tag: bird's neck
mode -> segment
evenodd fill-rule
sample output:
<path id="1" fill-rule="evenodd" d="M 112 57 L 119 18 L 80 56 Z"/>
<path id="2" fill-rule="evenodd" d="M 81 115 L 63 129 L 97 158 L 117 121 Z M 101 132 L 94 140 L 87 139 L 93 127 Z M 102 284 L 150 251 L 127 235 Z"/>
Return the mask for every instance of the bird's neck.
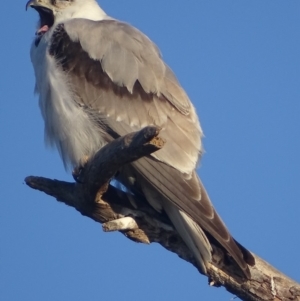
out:
<path id="1" fill-rule="evenodd" d="M 82 18 L 97 21 L 99 20 L 110 19 L 110 18 L 101 8 L 96 1 L 92 0 L 87 0 L 84 2 L 80 2 L 65 9 L 60 13 L 58 13 L 55 17 L 55 23 L 58 24 L 74 18 Z"/>

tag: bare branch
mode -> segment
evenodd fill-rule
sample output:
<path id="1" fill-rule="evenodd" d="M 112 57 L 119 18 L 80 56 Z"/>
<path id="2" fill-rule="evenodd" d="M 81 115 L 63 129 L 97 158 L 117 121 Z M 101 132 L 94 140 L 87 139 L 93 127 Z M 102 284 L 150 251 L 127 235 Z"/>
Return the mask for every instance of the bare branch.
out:
<path id="1" fill-rule="evenodd" d="M 134 242 L 147 243 L 158 242 L 164 247 L 196 266 L 194 257 L 173 227 L 167 218 L 161 216 L 144 201 L 136 198 L 132 195 L 119 190 L 108 184 L 112 178 L 121 166 L 148 155 L 164 146 L 164 141 L 158 137 L 159 129 L 154 127 L 147 127 L 139 132 L 130 134 L 115 140 L 103 148 L 92 158 L 88 162 L 82 173 L 78 174 L 81 183 L 70 183 L 38 177 L 29 177 L 25 179 L 27 185 L 54 197 L 59 201 L 75 208 L 83 215 L 91 218 L 97 222 L 102 223 L 104 231 L 119 231 Z M 240 276 L 235 266 L 224 262 L 224 251 L 217 246 L 213 246 L 213 260 L 208 269 L 209 284 L 213 286 L 223 286 L 230 292 L 245 300 L 257 301 L 266 300 L 291 300 L 300 301 L 300 285 L 283 274 L 255 255 L 256 265 L 250 268 L 251 280 L 246 280 Z"/>

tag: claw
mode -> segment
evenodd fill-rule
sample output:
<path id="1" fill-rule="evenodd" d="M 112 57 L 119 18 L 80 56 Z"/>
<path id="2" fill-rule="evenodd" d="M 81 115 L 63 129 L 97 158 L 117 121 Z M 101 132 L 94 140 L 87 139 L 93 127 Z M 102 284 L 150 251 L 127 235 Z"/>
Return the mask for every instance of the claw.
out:
<path id="1" fill-rule="evenodd" d="M 80 176 L 82 172 L 83 168 L 81 167 L 75 167 L 72 172 L 72 176 L 74 180 L 78 183 L 82 184 L 83 183 L 80 179 Z"/>
<path id="2" fill-rule="evenodd" d="M 79 163 L 78 166 L 73 169 L 72 174 L 74 180 L 78 183 L 82 184 L 83 182 L 80 178 L 87 163 L 89 159 L 89 157 L 87 156 L 83 156 L 85 157 L 81 158 Z"/>

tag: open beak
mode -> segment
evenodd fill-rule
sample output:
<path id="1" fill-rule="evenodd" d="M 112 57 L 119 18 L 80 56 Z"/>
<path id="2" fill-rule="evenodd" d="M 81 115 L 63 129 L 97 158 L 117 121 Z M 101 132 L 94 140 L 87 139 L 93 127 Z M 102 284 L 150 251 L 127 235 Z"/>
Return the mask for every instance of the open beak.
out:
<path id="1" fill-rule="evenodd" d="M 26 10 L 28 10 L 28 8 L 34 8 L 39 14 L 40 19 L 39 26 L 36 32 L 37 37 L 35 41 L 37 47 L 43 35 L 48 32 L 50 28 L 54 25 L 54 17 L 53 10 L 54 8 L 51 0 L 31 0 L 27 2 L 26 6 Z"/>

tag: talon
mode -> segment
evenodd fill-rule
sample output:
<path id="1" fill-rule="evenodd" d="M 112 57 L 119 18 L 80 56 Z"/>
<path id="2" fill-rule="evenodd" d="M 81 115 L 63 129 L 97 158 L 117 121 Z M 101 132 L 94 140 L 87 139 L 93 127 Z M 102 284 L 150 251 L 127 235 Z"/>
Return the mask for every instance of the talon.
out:
<path id="1" fill-rule="evenodd" d="M 74 180 L 78 183 L 82 184 L 83 183 L 80 179 L 80 176 L 82 172 L 83 168 L 78 166 L 79 167 L 74 168 L 72 172 L 72 176 Z"/>
<path id="2" fill-rule="evenodd" d="M 84 157 L 80 159 L 79 165 L 73 169 L 72 174 L 74 180 L 78 183 L 82 184 L 83 182 L 80 178 L 85 167 L 89 159 L 89 157 L 88 156 L 84 156 Z"/>

